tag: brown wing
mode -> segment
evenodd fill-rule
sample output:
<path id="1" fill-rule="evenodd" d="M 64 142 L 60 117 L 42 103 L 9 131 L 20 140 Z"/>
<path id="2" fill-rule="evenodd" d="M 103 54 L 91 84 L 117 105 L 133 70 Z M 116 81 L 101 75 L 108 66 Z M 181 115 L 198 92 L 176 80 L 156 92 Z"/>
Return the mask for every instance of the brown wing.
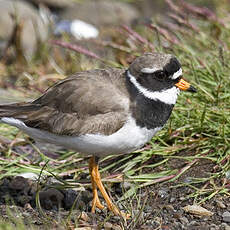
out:
<path id="1" fill-rule="evenodd" d="M 50 131 L 50 132 L 62 135 L 79 135 L 89 133 L 99 133 L 107 135 L 111 134 L 120 129 L 125 122 L 129 107 L 127 91 L 126 92 L 125 81 L 121 70 L 113 69 L 108 70 L 98 70 L 83 72 L 79 73 L 60 82 L 59 82 L 49 89 L 48 89 L 46 93 L 32 103 L 18 106 L 18 110 L 11 111 L 11 116 L 23 120 L 28 126 Z M 0 117 L 2 115 L 0 106 Z"/>

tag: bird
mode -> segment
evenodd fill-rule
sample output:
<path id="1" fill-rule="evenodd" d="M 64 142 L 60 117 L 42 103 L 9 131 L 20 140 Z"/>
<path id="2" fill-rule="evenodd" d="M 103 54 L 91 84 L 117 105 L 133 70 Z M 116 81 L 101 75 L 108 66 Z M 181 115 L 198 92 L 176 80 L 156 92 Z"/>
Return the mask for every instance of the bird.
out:
<path id="1" fill-rule="evenodd" d="M 91 178 L 93 196 L 91 212 L 95 213 L 96 208 L 105 209 L 98 196 L 98 188 L 101 193 L 109 210 L 113 213 L 124 218 L 129 218 L 129 214 L 122 212 L 112 201 L 103 185 L 99 171 L 99 158 L 115 154 L 127 154 L 139 149 L 152 139 L 157 132 L 163 128 L 170 116 L 177 99 L 180 91 L 196 92 L 196 88 L 184 79 L 181 65 L 177 58 L 171 54 L 153 52 L 151 53 L 145 53 L 140 56 L 135 58 L 128 68 L 121 69 L 115 68 L 96 69 L 79 72 L 64 79 L 56 83 L 45 91 L 45 93 L 33 101 L 7 104 L 0 105 L 0 122 L 14 126 L 21 130 L 36 140 L 58 145 L 84 154 L 91 155 L 89 162 L 89 171 Z"/>

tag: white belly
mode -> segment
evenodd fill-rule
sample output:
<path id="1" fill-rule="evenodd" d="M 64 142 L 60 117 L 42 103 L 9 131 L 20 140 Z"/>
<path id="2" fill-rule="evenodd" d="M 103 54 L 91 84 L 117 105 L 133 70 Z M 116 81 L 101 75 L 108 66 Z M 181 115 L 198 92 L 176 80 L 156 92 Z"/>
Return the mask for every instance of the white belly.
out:
<path id="1" fill-rule="evenodd" d="M 98 134 L 89 134 L 78 136 L 64 136 L 53 134 L 49 132 L 29 127 L 25 125 L 22 121 L 12 118 L 6 118 L 1 119 L 2 122 L 15 126 L 20 129 L 26 133 L 30 136 L 37 140 L 54 144 L 62 146 L 68 149 L 71 149 L 82 153 L 95 155 L 99 156 L 103 156 L 113 154 L 118 154 L 129 153 L 135 150 L 140 148 L 154 136 L 162 127 L 158 127 L 153 129 L 148 129 L 137 126 L 135 120 L 130 117 L 123 127 L 115 133 L 109 136 Z"/>

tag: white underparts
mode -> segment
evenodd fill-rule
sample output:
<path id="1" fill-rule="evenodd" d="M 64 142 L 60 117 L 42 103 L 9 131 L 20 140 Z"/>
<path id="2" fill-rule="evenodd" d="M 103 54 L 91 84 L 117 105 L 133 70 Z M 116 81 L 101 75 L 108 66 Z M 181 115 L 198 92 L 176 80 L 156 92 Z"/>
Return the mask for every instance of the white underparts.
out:
<path id="1" fill-rule="evenodd" d="M 176 103 L 177 98 L 180 91 L 176 86 L 174 86 L 171 88 L 165 90 L 159 91 L 151 91 L 147 89 L 139 84 L 134 76 L 128 71 L 127 70 L 127 74 L 129 78 L 132 83 L 137 89 L 138 91 L 146 97 L 152 100 L 158 100 L 166 104 L 173 105 Z"/>
<path id="2" fill-rule="evenodd" d="M 31 137 L 40 141 L 58 145 L 83 153 L 88 154 L 93 154 L 99 156 L 103 156 L 113 154 L 118 154 L 129 153 L 136 150 L 140 148 L 154 136 L 162 127 L 157 127 L 153 129 L 142 128 L 138 126 L 133 118 L 129 116 L 129 118 L 122 128 L 113 134 L 107 136 L 100 134 L 89 134 L 78 136 L 64 136 L 53 134 L 49 132 L 34 128 L 28 127 L 21 121 L 17 119 L 5 117 L 0 120 L 3 122 L 15 126 L 31 136 Z"/>

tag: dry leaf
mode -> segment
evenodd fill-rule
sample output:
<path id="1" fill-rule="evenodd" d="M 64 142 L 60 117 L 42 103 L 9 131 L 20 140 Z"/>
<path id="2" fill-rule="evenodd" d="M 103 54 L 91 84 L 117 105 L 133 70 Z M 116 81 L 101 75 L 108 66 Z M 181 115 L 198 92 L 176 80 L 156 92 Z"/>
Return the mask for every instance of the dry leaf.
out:
<path id="1" fill-rule="evenodd" d="M 197 215 L 202 216 L 211 216 L 214 214 L 210 211 L 209 211 L 206 209 L 198 205 L 188 205 L 184 207 L 183 206 L 183 210 L 186 212 Z"/>

